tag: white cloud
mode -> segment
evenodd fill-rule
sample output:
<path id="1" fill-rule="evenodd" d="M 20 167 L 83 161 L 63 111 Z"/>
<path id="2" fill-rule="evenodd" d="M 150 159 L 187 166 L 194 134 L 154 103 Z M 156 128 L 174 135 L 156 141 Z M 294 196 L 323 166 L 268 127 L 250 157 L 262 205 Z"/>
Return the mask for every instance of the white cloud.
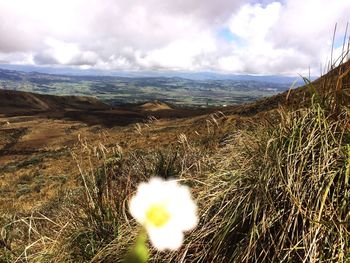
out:
<path id="1" fill-rule="evenodd" d="M 237 13 L 233 14 L 229 22 L 229 27 L 232 33 L 241 39 L 239 41 L 244 43 L 241 47 L 232 52 L 231 56 L 222 59 L 220 66 L 223 70 L 232 70 L 227 62 L 231 58 L 236 66 L 232 68 L 243 72 L 247 72 L 265 74 L 275 73 L 292 74 L 306 74 L 310 65 L 313 74 L 319 74 L 320 63 L 324 63 L 329 58 L 331 47 L 331 40 L 335 23 L 339 22 L 338 31 L 338 38 L 343 36 L 344 29 L 350 10 L 350 2 L 340 0 L 336 1 L 314 0 L 307 1 L 301 0 L 287 0 L 282 3 L 278 2 L 273 2 L 269 3 L 264 6 L 260 4 L 248 4 L 243 6 Z M 338 51 L 333 53 L 340 53 L 338 48 Z"/>
<path id="2" fill-rule="evenodd" d="M 204 32 L 188 37 L 187 39 L 177 40 L 164 47 L 150 51 L 143 57 L 138 57 L 137 62 L 138 60 L 139 64 L 146 68 L 153 68 L 174 69 L 172 70 L 180 69 L 184 69 L 193 70 L 198 69 L 198 65 L 201 61 L 198 61 L 198 56 L 205 56 L 206 53 L 211 53 L 216 51 L 216 45 L 214 37 L 208 32 Z"/>
<path id="3" fill-rule="evenodd" d="M 270 29 L 276 22 L 278 20 L 280 11 L 282 6 L 280 2 L 274 2 L 264 7 L 260 4 L 251 5 L 249 4 L 243 6 L 238 13 L 231 18 L 229 25 L 231 32 L 242 38 L 250 42 L 247 44 L 256 44 L 256 41 L 260 42 L 263 41 Z M 251 42 L 248 40 L 253 40 Z"/>
<path id="4" fill-rule="evenodd" d="M 272 43 L 266 38 L 271 28 L 278 19 L 281 8 L 281 4 L 278 2 L 274 2 L 264 7 L 260 4 L 246 4 L 240 9 L 238 13 L 232 15 L 229 21 L 228 25 L 232 33 L 239 38 L 240 46 L 232 46 L 232 50 L 231 55 L 224 57 L 219 60 L 219 66 L 222 70 L 255 73 L 270 73 L 275 66 L 277 61 L 283 53 L 287 53 L 290 51 L 273 50 Z"/>
<path id="5" fill-rule="evenodd" d="M 92 67 L 104 69 L 148 70 L 214 70 L 243 73 L 274 74 L 278 73 L 291 74 L 303 73 L 310 65 L 315 73 L 318 73 L 320 63 L 325 61 L 329 55 L 333 28 L 337 21 L 341 39 L 350 11 L 350 2 L 346 0 L 307 0 L 261 1 L 257 3 L 246 0 L 218 0 L 214 1 L 192 0 L 167 1 L 163 0 L 137 0 L 131 1 L 115 0 L 0 0 L 0 60 L 15 63 L 32 63 L 52 65 L 60 64 L 78 66 L 84 68 Z M 218 32 L 223 29 L 231 31 L 232 35 L 219 36 Z"/>
<path id="6" fill-rule="evenodd" d="M 345 27 L 350 18 L 350 2 L 345 0 L 325 1 L 327 0 L 311 0 L 307 1 L 299 0 L 289 0 L 281 11 L 280 18 L 274 26 L 269 36 L 274 44 L 274 48 L 291 48 L 307 57 L 305 61 L 300 61 L 300 65 L 305 67 L 310 66 L 314 69 L 315 74 L 319 68 L 320 63 L 326 63 L 330 58 L 333 32 L 335 24 L 338 23 L 337 36 L 336 43 L 344 37 Z"/>
<path id="7" fill-rule="evenodd" d="M 33 56 L 33 54 L 29 52 L 16 52 L 6 53 L 0 52 L 0 63 L 8 64 L 12 63 L 13 64 L 22 64 L 33 65 L 35 64 Z"/>

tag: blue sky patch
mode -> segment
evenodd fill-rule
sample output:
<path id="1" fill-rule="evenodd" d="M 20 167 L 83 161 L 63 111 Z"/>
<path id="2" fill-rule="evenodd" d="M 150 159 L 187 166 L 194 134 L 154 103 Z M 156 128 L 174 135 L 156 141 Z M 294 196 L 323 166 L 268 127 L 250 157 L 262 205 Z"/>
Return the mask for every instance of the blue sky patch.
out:
<path id="1" fill-rule="evenodd" d="M 338 48 L 343 46 L 344 41 L 344 37 L 339 37 L 335 39 L 334 48 Z M 347 39 L 345 42 L 345 48 L 347 45 Z"/>
<path id="2" fill-rule="evenodd" d="M 270 4 L 274 2 L 279 2 L 283 5 L 285 4 L 286 0 L 253 0 L 249 3 L 254 4 L 259 4 L 263 7 L 265 7 Z"/>
<path id="3" fill-rule="evenodd" d="M 229 43 L 234 43 L 236 47 L 243 47 L 245 44 L 244 40 L 235 34 L 231 32 L 229 28 L 225 27 L 223 27 L 217 31 L 217 34 L 218 38 L 225 40 Z"/>
<path id="4" fill-rule="evenodd" d="M 239 42 L 240 38 L 236 35 L 231 32 L 229 28 L 225 27 L 226 28 L 222 28 L 218 31 L 217 35 L 221 38 L 227 40 L 229 42 Z"/>

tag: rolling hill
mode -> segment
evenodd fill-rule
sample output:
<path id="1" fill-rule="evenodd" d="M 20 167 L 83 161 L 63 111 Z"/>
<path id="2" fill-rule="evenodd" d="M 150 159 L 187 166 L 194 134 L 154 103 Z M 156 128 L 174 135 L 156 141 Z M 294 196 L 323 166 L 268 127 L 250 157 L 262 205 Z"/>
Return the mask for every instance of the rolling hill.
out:
<path id="1" fill-rule="evenodd" d="M 349 147 L 350 129 L 349 106 L 350 60 L 310 84 L 247 104 L 213 108 L 183 107 L 159 101 L 111 106 L 89 97 L 56 96 L 14 91 L 0 90 L 0 208 L 1 218 L 0 258 L 8 262 L 23 260 L 37 262 L 121 262 L 137 235 L 137 226 L 128 212 L 128 201 L 139 184 L 154 176 L 166 179 L 175 178 L 190 187 L 198 206 L 200 220 L 196 229 L 186 235 L 183 248 L 174 253 L 150 251 L 152 262 L 325 262 L 329 261 L 346 262 L 350 257 L 349 211 L 350 207 L 349 164 Z"/>
<path id="2" fill-rule="evenodd" d="M 1 113 L 7 113 L 11 114 L 11 110 L 17 111 L 22 110 L 29 112 L 38 112 L 62 110 L 105 110 L 111 107 L 91 97 L 65 96 L 54 96 L 17 91 L 4 90 L 0 90 L 0 97 L 1 101 L 0 105 L 1 109 Z"/>

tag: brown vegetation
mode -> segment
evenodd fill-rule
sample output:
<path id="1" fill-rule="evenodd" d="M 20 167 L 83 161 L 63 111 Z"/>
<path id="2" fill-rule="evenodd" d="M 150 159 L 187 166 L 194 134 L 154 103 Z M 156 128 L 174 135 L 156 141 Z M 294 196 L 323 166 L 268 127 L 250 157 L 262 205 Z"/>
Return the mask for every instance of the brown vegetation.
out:
<path id="1" fill-rule="evenodd" d="M 158 253 L 152 250 L 152 261 L 157 262 L 229 262 L 345 262 L 350 259 L 349 208 L 350 201 L 349 174 L 349 72 L 350 63 L 347 62 L 316 81 L 294 90 L 249 104 L 215 109 L 186 109 L 155 102 L 142 105 L 130 105 L 112 108 L 89 98 L 57 97 L 4 91 L 0 91 L 0 206 L 1 220 L 0 255 L 5 261 L 54 262 L 121 262 L 135 235 L 135 223 L 127 212 L 127 201 L 138 183 L 155 175 L 167 178 L 177 178 L 192 188 L 200 209 L 200 225 L 188 237 L 182 250 L 176 253 Z"/>

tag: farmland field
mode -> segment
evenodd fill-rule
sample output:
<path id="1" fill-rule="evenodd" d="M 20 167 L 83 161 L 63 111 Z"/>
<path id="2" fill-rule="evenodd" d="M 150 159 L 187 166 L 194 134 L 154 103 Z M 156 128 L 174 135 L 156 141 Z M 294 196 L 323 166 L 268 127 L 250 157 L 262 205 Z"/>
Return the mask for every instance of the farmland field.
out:
<path id="1" fill-rule="evenodd" d="M 263 80 L 227 79 L 216 79 L 198 80 L 175 77 L 135 77 L 131 78 L 125 77 L 93 76 L 73 76 L 55 75 L 31 72 L 32 73 L 0 69 L 0 86 L 4 89 L 32 92 L 43 94 L 60 95 L 92 96 L 104 102 L 114 105 L 118 105 L 128 103 L 137 103 L 154 100 L 158 100 L 178 105 L 199 106 L 215 106 L 241 104 L 254 101 L 260 98 L 274 95 L 290 88 L 292 84 L 290 81 L 280 82 L 271 82 Z"/>

